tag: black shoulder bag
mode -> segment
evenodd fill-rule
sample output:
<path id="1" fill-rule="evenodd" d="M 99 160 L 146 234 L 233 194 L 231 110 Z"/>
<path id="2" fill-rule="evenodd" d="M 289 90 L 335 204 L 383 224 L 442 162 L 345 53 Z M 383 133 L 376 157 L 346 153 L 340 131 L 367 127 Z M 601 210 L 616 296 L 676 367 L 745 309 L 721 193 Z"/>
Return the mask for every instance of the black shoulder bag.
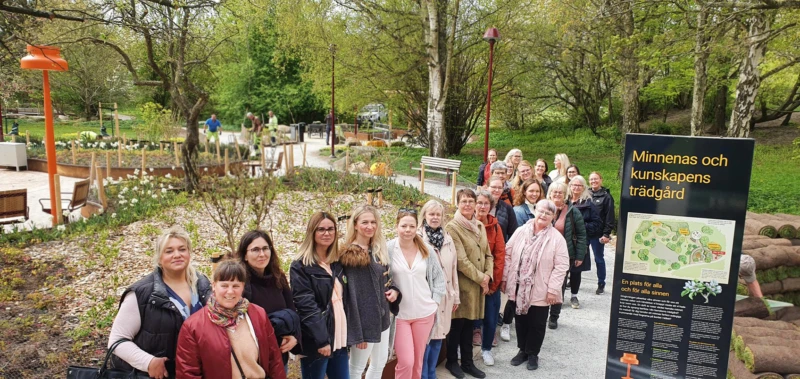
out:
<path id="1" fill-rule="evenodd" d="M 100 368 L 75 366 L 69 366 L 67 372 L 66 378 L 69 379 L 150 379 L 148 374 L 135 369 L 128 371 L 116 369 L 108 369 L 107 364 L 110 359 L 113 352 L 119 345 L 125 342 L 131 342 L 131 340 L 123 338 L 113 343 L 108 350 Z"/>

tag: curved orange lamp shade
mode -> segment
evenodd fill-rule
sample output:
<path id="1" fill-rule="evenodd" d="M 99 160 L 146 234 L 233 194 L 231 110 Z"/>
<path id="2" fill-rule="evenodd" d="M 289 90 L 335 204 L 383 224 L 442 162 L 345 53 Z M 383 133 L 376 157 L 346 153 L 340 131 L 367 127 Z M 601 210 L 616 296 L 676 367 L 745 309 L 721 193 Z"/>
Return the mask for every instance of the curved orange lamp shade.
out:
<path id="1" fill-rule="evenodd" d="M 61 56 L 59 47 L 45 46 L 38 46 L 28 45 L 27 47 L 28 55 L 22 58 L 20 62 L 22 69 L 40 70 L 49 71 L 68 71 L 68 64 Z"/>

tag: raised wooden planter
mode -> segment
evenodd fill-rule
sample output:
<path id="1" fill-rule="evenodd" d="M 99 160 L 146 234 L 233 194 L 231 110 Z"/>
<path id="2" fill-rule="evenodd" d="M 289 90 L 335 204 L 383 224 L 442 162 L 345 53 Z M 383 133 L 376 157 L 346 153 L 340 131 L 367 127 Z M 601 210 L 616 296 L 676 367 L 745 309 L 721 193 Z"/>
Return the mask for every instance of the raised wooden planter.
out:
<path id="1" fill-rule="evenodd" d="M 361 141 L 371 141 L 372 139 L 372 134 L 368 133 L 358 133 L 357 135 L 357 139 Z"/>
<path id="2" fill-rule="evenodd" d="M 65 164 L 59 163 L 57 166 L 57 174 L 64 176 L 82 178 L 89 177 L 89 166 Z M 175 167 L 175 170 L 170 167 L 156 167 L 152 172 L 148 170 L 148 175 L 157 176 L 165 176 L 168 174 L 175 177 L 183 177 L 184 173 L 182 167 Z M 198 172 L 200 176 L 209 175 L 224 176 L 224 164 L 215 165 L 198 166 Z M 127 178 L 127 175 L 134 175 L 134 171 L 140 168 L 115 167 L 111 167 L 111 178 Z M 47 172 L 47 160 L 28 158 L 28 170 L 32 171 Z M 242 160 L 235 162 L 230 162 L 230 169 L 239 168 L 244 169 Z M 106 172 L 105 166 L 101 165 L 100 168 L 104 176 Z"/>

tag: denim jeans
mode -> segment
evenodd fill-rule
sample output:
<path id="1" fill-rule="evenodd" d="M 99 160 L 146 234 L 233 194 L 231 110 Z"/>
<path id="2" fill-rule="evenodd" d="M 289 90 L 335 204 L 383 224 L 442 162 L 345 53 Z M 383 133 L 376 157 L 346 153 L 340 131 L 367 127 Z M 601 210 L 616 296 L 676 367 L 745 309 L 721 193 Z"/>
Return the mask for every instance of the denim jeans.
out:
<path id="1" fill-rule="evenodd" d="M 444 339 L 432 339 L 426 348 L 424 356 L 423 361 L 422 379 L 436 379 L 436 369 L 442 345 L 443 345 Z"/>
<path id="2" fill-rule="evenodd" d="M 495 333 L 496 332 L 501 300 L 501 293 L 499 290 L 490 295 L 486 295 L 485 302 L 485 308 L 484 317 L 482 321 L 483 338 L 482 339 L 482 351 L 491 351 Z"/>
<path id="3" fill-rule="evenodd" d="M 606 266 L 604 256 L 604 249 L 605 245 L 601 243 L 599 239 L 590 239 L 589 242 L 592 250 L 594 254 L 594 258 L 596 265 L 598 281 L 598 285 L 604 285 L 606 277 Z"/>
<path id="4" fill-rule="evenodd" d="M 303 379 L 325 379 L 326 375 L 328 379 L 349 379 L 349 360 L 348 353 L 346 348 L 340 348 L 332 353 L 330 357 L 306 358 L 301 358 L 301 374 Z"/>

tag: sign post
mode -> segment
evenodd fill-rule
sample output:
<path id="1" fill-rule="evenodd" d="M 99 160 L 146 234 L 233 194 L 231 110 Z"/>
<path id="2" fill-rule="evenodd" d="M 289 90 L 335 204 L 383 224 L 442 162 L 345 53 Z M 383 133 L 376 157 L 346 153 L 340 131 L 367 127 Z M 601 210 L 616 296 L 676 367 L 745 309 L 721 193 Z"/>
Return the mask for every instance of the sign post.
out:
<path id="1" fill-rule="evenodd" d="M 628 134 L 626 138 L 623 175 L 606 368 L 605 378 L 726 378 L 735 299 L 754 148 L 753 139 L 702 138 Z"/>

